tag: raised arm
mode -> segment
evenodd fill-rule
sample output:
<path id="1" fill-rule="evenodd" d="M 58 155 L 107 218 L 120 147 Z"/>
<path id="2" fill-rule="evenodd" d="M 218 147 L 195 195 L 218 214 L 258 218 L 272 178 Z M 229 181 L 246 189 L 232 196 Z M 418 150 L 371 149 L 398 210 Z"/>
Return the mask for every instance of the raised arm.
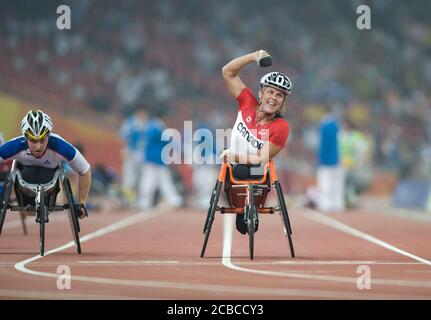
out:
<path id="1" fill-rule="evenodd" d="M 239 76 L 239 72 L 247 65 L 252 62 L 260 63 L 259 62 L 260 59 L 270 55 L 264 50 L 260 50 L 244 55 L 234 59 L 227 64 L 222 68 L 222 72 L 228 91 L 236 98 L 243 90 L 246 86 L 243 82 Z"/>

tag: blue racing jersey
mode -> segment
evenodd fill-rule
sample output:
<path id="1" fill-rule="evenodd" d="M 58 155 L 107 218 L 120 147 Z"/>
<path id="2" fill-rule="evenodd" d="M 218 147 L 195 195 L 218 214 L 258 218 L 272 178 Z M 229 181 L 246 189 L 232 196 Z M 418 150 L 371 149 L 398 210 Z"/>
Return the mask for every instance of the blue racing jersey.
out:
<path id="1" fill-rule="evenodd" d="M 48 139 L 48 144 L 46 152 L 42 156 L 38 158 L 31 154 L 26 140 L 24 136 L 20 136 L 6 142 L 0 146 L 0 162 L 5 160 L 14 159 L 25 166 L 38 166 L 53 169 L 57 167 L 60 161 L 66 161 L 72 168 L 75 171 L 79 174 L 84 174 L 91 168 L 88 162 L 76 148 L 57 134 L 50 134 Z"/>

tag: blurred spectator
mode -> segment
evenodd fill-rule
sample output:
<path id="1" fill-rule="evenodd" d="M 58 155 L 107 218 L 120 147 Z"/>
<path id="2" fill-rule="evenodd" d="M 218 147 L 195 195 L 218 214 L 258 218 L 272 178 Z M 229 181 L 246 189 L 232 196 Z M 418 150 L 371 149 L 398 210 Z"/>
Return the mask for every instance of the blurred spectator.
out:
<path id="1" fill-rule="evenodd" d="M 373 165 L 377 170 L 390 170 L 400 177 L 431 178 L 428 151 L 431 147 L 431 59 L 431 21 L 427 13 L 431 11 L 431 1 L 380 0 L 370 4 L 373 18 L 372 31 L 360 31 L 355 27 L 356 0 L 337 1 L 267 0 L 264 7 L 261 1 L 249 0 L 246 7 L 240 2 L 221 0 L 217 2 L 131 1 L 96 0 L 71 2 L 72 28 L 66 32 L 55 29 L 55 10 L 60 1 L 0 1 L 0 91 L 79 113 L 89 109 L 112 114 L 119 122 L 141 98 L 172 103 L 175 114 L 172 126 L 181 126 L 183 120 L 192 118 L 193 111 L 198 109 L 205 113 L 216 109 L 227 115 L 233 111 L 232 104 L 224 89 L 224 85 L 214 73 L 220 63 L 260 47 L 269 48 L 274 60 L 274 68 L 287 71 L 295 84 L 295 95 L 289 100 L 292 107 L 287 115 L 294 126 L 289 143 L 290 163 L 300 163 L 304 175 L 314 175 L 311 154 L 317 150 L 306 145 L 318 120 L 309 115 L 311 110 L 340 101 L 348 110 L 350 105 L 360 103 L 369 115 L 370 137 L 374 141 Z M 260 70 L 249 69 L 244 76 L 246 82 L 259 76 Z M 265 8 L 278 7 L 276 11 Z"/>
<path id="2" fill-rule="evenodd" d="M 366 135 L 366 133 L 359 130 L 348 118 L 344 123 L 344 127 L 340 135 L 340 153 L 341 161 L 345 174 L 345 196 L 346 206 L 350 208 L 357 206 L 358 195 L 366 190 L 370 185 L 373 173 L 372 165 L 372 143 L 370 137 Z"/>
<path id="3" fill-rule="evenodd" d="M 218 167 L 215 163 L 217 158 L 216 142 L 215 139 L 216 135 L 215 130 L 212 130 L 208 124 L 202 120 L 197 121 L 197 130 L 194 134 L 199 134 L 200 140 L 195 142 L 193 148 L 193 182 L 195 202 L 195 207 L 199 209 L 208 209 L 208 204 L 209 206 L 211 196 L 218 173 Z"/>
<path id="4" fill-rule="evenodd" d="M 328 107 L 322 118 L 319 129 L 319 141 L 317 157 L 317 172 L 316 176 L 317 188 L 317 197 L 316 204 L 318 209 L 324 212 L 339 212 L 343 211 L 345 207 L 344 196 L 344 171 L 340 161 L 339 140 L 339 122 L 334 114 Z"/>
<path id="5" fill-rule="evenodd" d="M 125 119 L 120 129 L 120 135 L 124 143 L 124 147 L 122 151 L 123 164 L 122 179 L 122 192 L 127 202 L 131 203 L 135 201 L 138 190 L 142 167 L 143 159 L 145 159 L 145 134 L 147 123 L 147 110 L 143 107 L 138 107 L 131 116 Z"/>
<path id="6" fill-rule="evenodd" d="M 139 209 L 144 210 L 152 207 L 154 198 L 158 189 L 161 195 L 172 207 L 177 208 L 183 206 L 184 201 L 175 186 L 172 174 L 169 167 L 165 162 L 163 158 L 163 148 L 169 143 L 162 140 L 162 134 L 164 129 L 166 129 L 166 119 L 168 111 L 166 106 L 159 105 L 151 111 L 152 115 L 148 121 L 144 135 L 144 139 L 146 143 L 145 148 L 145 159 L 142 167 L 142 171 L 139 188 L 139 195 L 137 201 L 137 205 Z"/>

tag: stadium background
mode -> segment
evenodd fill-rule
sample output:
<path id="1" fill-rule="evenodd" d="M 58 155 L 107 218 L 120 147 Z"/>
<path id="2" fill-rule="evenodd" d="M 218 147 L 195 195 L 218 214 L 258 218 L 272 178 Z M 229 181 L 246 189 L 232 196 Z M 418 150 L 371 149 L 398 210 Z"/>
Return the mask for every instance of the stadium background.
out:
<path id="1" fill-rule="evenodd" d="M 428 1 L 336 1 L 227 1 L 207 2 L 194 0 L 186 1 L 89 1 L 29 1 L 0 1 L 0 127 L 6 139 L 18 135 L 18 122 L 29 107 L 42 105 L 54 118 L 56 131 L 72 142 L 82 144 L 91 163 L 104 165 L 120 175 L 121 160 L 118 128 L 134 106 L 159 106 L 170 105 L 173 112 L 168 125 L 182 130 L 184 120 L 207 120 L 219 129 L 232 126 L 236 104 L 226 92 L 220 73 L 221 66 L 235 56 L 261 48 L 267 49 L 274 57 L 273 69 L 283 71 L 290 75 L 294 83 L 294 94 L 290 100 L 287 114 L 292 130 L 285 158 L 277 165 L 291 194 L 302 194 L 314 180 L 316 143 L 313 137 L 324 105 L 337 105 L 343 116 L 372 137 L 374 179 L 367 193 L 389 197 L 397 205 L 426 209 L 429 196 L 414 197 L 428 194 L 431 171 L 431 25 L 428 14 L 431 8 Z M 356 29 L 356 7 L 361 4 L 370 4 L 372 12 L 372 30 Z M 58 30 L 56 9 L 59 4 L 70 5 L 72 12 L 72 30 Z M 257 80 L 264 70 L 246 68 L 244 81 L 257 91 Z M 183 174 L 185 185 L 190 187 L 187 174 Z M 188 168 L 184 166 L 180 170 L 187 172 Z"/>

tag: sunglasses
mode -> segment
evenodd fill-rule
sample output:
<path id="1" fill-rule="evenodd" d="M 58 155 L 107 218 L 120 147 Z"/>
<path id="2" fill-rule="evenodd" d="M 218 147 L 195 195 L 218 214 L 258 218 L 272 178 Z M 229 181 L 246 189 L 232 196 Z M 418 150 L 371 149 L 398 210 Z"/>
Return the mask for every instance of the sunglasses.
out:
<path id="1" fill-rule="evenodd" d="M 42 138 L 37 140 L 29 137 L 26 138 L 27 142 L 33 143 L 34 144 L 39 142 L 41 143 L 45 142 L 45 141 L 48 137 L 49 136 L 45 136 Z"/>

